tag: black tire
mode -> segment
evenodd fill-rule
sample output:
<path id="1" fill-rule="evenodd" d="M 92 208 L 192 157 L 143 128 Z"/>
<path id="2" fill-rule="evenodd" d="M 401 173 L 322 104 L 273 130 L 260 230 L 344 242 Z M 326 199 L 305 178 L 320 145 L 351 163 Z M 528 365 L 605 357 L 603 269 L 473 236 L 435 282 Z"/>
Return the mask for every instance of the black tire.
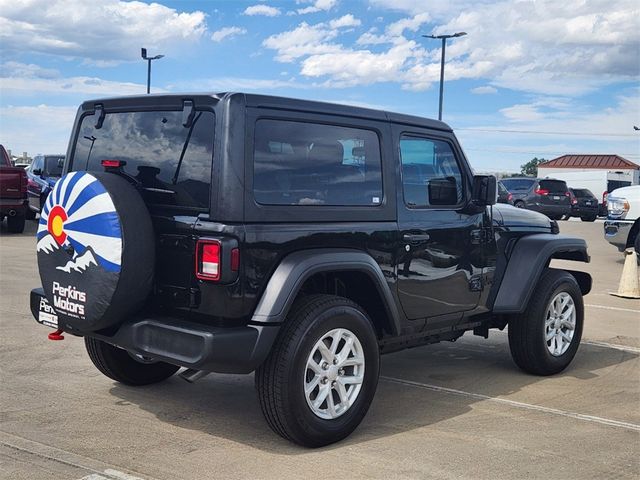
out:
<path id="1" fill-rule="evenodd" d="M 371 322 L 363 310 L 355 303 L 347 299 L 331 295 L 312 295 L 298 300 L 291 309 L 284 326 L 269 356 L 256 372 L 255 381 L 263 414 L 272 430 L 284 438 L 306 447 L 319 447 L 342 440 L 354 431 L 366 414 L 376 391 L 379 373 L 379 353 L 376 336 Z M 361 389 L 353 404 L 342 415 L 332 419 L 323 419 L 316 415 L 307 403 L 304 391 L 304 382 L 307 360 L 317 342 L 328 332 L 337 328 L 345 328 L 356 335 L 362 346 L 365 360 L 363 381 Z"/>
<path id="2" fill-rule="evenodd" d="M 32 208 L 27 208 L 26 211 L 26 215 L 25 215 L 27 220 L 34 220 L 36 217 L 36 212 L 32 210 L 30 209 Z"/>
<path id="3" fill-rule="evenodd" d="M 138 386 L 153 384 L 163 381 L 170 377 L 178 371 L 180 367 L 170 364 L 162 362 L 146 363 L 136 360 L 125 350 L 119 348 L 97 339 L 85 337 L 85 346 L 88 353 L 89 357 L 98 370 L 106 376 L 116 381 L 127 385 Z"/>
<path id="4" fill-rule="evenodd" d="M 25 226 L 25 215 L 16 215 L 14 216 L 8 216 L 7 221 L 8 231 L 12 233 L 23 233 Z"/>
<path id="5" fill-rule="evenodd" d="M 514 206 L 517 208 L 525 208 L 525 203 L 522 201 L 516 201 L 515 203 L 514 201 Z"/>
<path id="6" fill-rule="evenodd" d="M 581 221 L 589 222 L 593 222 L 597 219 L 597 215 L 593 215 L 589 216 L 585 216 L 581 217 Z"/>
<path id="7" fill-rule="evenodd" d="M 558 373 L 565 369 L 572 361 L 578 349 L 581 339 L 584 316 L 584 309 L 582 293 L 574 277 L 565 271 L 552 269 L 546 269 L 541 276 L 524 313 L 512 316 L 509 320 L 508 333 L 510 351 L 514 362 L 523 370 L 532 374 L 546 376 Z M 547 309 L 551 301 L 562 292 L 567 292 L 573 300 L 576 313 L 576 322 L 573 337 L 569 346 L 563 354 L 558 356 L 551 355 L 545 340 L 545 323 Z"/>

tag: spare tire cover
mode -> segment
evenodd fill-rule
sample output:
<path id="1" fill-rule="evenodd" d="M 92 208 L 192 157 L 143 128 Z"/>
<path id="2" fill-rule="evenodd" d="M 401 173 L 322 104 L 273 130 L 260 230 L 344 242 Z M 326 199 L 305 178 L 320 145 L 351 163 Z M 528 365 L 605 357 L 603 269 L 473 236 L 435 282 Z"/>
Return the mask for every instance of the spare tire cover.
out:
<path id="1" fill-rule="evenodd" d="M 145 301 L 152 287 L 155 253 L 153 229 L 149 213 L 140 195 L 128 181 L 116 174 L 103 172 L 71 172 L 58 181 L 49 195 L 42 210 L 37 233 L 37 254 L 39 271 L 46 297 L 58 314 L 59 325 L 66 330 L 93 331 L 116 325 L 139 309 Z"/>

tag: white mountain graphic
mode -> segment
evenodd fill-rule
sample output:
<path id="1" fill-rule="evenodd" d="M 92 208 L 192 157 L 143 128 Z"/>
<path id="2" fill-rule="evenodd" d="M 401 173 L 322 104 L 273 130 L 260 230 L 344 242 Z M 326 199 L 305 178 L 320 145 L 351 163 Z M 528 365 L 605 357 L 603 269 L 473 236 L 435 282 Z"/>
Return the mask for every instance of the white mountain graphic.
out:
<path id="1" fill-rule="evenodd" d="M 69 273 L 72 271 L 71 270 L 78 272 L 82 272 L 86 270 L 92 264 L 97 266 L 97 263 L 93 254 L 91 250 L 87 249 L 85 253 L 67 262 L 67 264 L 63 267 L 58 266 L 56 269 Z"/>
<path id="2" fill-rule="evenodd" d="M 47 253 L 50 253 L 59 248 L 58 244 L 53 237 L 49 233 L 37 242 L 37 251 L 43 251 Z"/>

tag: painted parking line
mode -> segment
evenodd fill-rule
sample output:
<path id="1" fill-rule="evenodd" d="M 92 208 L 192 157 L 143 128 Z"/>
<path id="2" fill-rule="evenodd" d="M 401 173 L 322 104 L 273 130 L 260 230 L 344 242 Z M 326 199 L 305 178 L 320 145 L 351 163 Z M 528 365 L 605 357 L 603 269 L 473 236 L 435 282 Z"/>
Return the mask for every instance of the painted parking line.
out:
<path id="1" fill-rule="evenodd" d="M 93 473 L 78 480 L 143 480 L 142 478 L 126 474 L 126 473 L 111 469 L 108 469 L 103 472 L 104 474 Z"/>
<path id="2" fill-rule="evenodd" d="M 627 312 L 636 313 L 640 314 L 640 310 L 635 309 L 631 309 L 619 307 L 614 307 L 601 305 L 593 304 L 584 304 L 585 307 L 602 309 L 616 311 L 620 311 Z"/>
<path id="3" fill-rule="evenodd" d="M 617 344 L 613 344 L 605 342 L 590 340 L 584 341 L 584 340 L 580 343 L 593 346 L 605 348 L 609 348 L 631 353 L 640 353 L 640 348 L 631 346 Z"/>
<path id="4" fill-rule="evenodd" d="M 467 397 L 509 406 L 515 408 L 529 410 L 547 414 L 571 418 L 586 422 L 600 424 L 623 429 L 640 432 L 640 425 L 632 423 L 619 421 L 611 419 L 568 411 L 532 404 L 505 399 L 497 397 L 493 397 L 482 394 L 464 391 L 435 385 L 383 376 L 379 379 L 393 383 L 423 389 L 435 392 Z"/>

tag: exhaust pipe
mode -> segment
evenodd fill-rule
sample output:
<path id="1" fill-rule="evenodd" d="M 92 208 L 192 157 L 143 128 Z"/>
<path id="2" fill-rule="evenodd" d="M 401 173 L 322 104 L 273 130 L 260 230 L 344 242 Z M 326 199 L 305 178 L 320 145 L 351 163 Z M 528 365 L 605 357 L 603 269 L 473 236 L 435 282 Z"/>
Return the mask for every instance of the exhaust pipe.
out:
<path id="1" fill-rule="evenodd" d="M 190 383 L 194 383 L 198 380 L 208 375 L 210 372 L 199 370 L 192 369 L 188 369 L 178 374 L 181 378 Z"/>

